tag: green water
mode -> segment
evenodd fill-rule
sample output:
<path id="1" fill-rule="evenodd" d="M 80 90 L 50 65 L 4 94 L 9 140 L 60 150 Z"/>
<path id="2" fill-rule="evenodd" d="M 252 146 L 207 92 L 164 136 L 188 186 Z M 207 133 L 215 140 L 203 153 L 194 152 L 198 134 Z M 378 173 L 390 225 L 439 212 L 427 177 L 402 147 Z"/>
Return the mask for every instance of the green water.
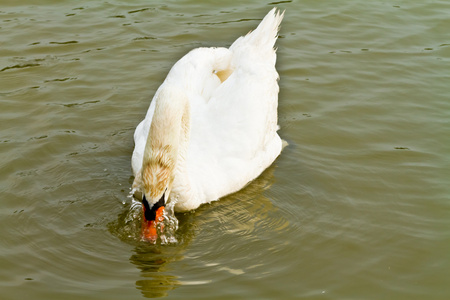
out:
<path id="1" fill-rule="evenodd" d="M 0 1 L 0 299 L 135 299 L 166 296 L 171 299 L 448 299 L 450 295 L 450 33 L 450 3 L 446 1 L 240 1 L 87 1 Z M 137 240 L 138 229 L 129 217 L 131 200 L 127 198 L 133 178 L 130 165 L 134 129 L 144 117 L 151 98 L 174 62 L 191 49 L 200 46 L 229 46 L 236 38 L 254 28 L 273 5 L 286 10 L 278 46 L 277 68 L 280 74 L 279 124 L 281 137 L 289 143 L 275 163 L 243 191 L 179 216 L 180 227 L 176 234 L 177 243 L 170 245 L 150 245 Z"/>

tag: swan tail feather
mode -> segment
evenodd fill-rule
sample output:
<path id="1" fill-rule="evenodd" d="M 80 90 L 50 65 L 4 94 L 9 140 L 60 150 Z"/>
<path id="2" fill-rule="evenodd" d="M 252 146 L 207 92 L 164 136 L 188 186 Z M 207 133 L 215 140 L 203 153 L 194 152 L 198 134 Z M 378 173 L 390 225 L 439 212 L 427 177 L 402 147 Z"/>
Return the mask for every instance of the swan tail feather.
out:
<path id="1" fill-rule="evenodd" d="M 277 38 L 281 22 L 284 16 L 284 12 L 277 10 L 277 8 L 273 8 L 263 19 L 258 26 L 254 31 L 250 31 L 247 35 L 236 40 L 230 48 L 231 49 L 235 48 L 242 44 L 252 45 L 261 49 L 267 49 L 274 50 L 274 46 Z"/>

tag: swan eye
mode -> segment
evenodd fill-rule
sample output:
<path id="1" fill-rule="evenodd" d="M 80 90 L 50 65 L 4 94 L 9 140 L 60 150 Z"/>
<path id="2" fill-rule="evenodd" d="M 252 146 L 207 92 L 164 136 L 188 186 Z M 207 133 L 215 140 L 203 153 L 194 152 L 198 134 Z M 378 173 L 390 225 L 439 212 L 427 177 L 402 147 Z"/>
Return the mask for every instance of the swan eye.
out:
<path id="1" fill-rule="evenodd" d="M 155 208 L 155 212 L 159 207 L 164 206 L 165 206 L 165 191 L 162 196 L 158 202 L 154 204 L 154 207 L 153 205 L 152 209 Z"/>

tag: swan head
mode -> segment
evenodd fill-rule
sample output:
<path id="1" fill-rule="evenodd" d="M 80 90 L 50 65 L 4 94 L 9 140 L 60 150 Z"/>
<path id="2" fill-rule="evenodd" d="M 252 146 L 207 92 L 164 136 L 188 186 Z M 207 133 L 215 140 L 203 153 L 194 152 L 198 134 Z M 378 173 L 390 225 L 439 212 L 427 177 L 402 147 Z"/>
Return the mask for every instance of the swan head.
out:
<path id="1" fill-rule="evenodd" d="M 175 166 L 174 154 L 170 145 L 168 145 L 161 147 L 156 147 L 152 149 L 149 159 L 144 163 L 141 174 L 143 197 L 142 196 L 143 210 L 142 237 L 151 241 L 155 241 L 157 237 L 157 225 L 164 220 L 164 209 L 169 199 L 169 195 L 172 188 L 174 178 L 173 173 Z"/>

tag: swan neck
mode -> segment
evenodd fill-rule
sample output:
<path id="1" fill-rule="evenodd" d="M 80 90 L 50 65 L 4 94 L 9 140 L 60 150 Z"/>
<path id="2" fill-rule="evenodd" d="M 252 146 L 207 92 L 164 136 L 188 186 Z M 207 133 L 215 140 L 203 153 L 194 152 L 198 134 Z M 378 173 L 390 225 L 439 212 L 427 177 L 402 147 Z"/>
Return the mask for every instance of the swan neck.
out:
<path id="1" fill-rule="evenodd" d="M 170 195 L 174 180 L 181 175 L 184 176 L 186 172 L 186 165 L 185 161 L 189 139 L 190 126 L 189 122 L 190 118 L 189 104 L 186 95 L 178 88 L 168 85 L 163 85 L 157 92 L 155 99 L 155 110 L 148 135 L 144 153 L 142 171 L 142 177 L 145 193 L 148 198 L 156 199 L 167 190 Z"/>

